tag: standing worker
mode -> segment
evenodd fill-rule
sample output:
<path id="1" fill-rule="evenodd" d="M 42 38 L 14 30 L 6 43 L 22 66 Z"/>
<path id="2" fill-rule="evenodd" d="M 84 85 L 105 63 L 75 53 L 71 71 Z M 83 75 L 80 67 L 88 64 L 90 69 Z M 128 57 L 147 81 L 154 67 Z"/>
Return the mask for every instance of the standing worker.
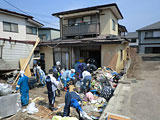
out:
<path id="1" fill-rule="evenodd" d="M 40 81 L 40 83 L 44 88 L 45 84 L 45 81 L 46 77 L 44 71 L 40 68 L 42 67 L 38 66 L 37 69 Z"/>
<path id="2" fill-rule="evenodd" d="M 24 71 L 20 71 L 20 77 L 17 84 L 16 88 L 16 92 L 19 88 L 20 90 L 21 98 L 21 102 L 22 106 L 24 106 L 28 105 L 29 101 L 29 91 L 28 80 L 29 78 L 28 77 L 24 75 Z"/>
<path id="3" fill-rule="evenodd" d="M 53 68 L 53 73 L 57 80 L 62 84 L 61 81 L 61 71 L 62 67 L 61 69 L 61 63 L 58 61 L 57 61 L 55 66 Z M 60 97 L 61 95 L 61 87 L 58 86 L 57 91 L 58 95 L 56 95 Z"/>
<path id="4" fill-rule="evenodd" d="M 53 70 L 51 69 L 50 68 L 49 73 L 46 79 L 46 84 L 48 92 L 49 106 L 49 108 L 53 111 L 57 110 L 54 106 L 56 94 L 56 92 L 59 82 L 58 82 L 53 74 Z"/>

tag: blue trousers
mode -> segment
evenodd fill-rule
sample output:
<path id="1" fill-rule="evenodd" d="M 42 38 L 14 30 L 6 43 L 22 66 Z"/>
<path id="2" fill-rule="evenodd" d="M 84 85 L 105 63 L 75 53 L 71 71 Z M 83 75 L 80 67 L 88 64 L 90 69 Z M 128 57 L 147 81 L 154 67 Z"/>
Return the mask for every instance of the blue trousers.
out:
<path id="1" fill-rule="evenodd" d="M 91 76 L 86 76 L 83 81 L 83 88 L 85 91 L 86 87 L 90 88 L 92 86 L 90 84 L 91 80 Z M 88 81 L 88 86 L 86 86 L 86 84 Z"/>
<path id="2" fill-rule="evenodd" d="M 22 106 L 28 105 L 29 101 L 29 91 L 24 91 L 26 92 L 21 92 L 21 102 Z"/>

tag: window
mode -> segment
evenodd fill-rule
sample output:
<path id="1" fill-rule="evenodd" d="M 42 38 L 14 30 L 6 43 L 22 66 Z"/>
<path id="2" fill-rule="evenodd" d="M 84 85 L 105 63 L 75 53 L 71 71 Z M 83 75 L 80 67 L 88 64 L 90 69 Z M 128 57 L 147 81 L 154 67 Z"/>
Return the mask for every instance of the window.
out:
<path id="1" fill-rule="evenodd" d="M 41 34 L 43 35 L 39 35 L 40 40 L 43 41 L 47 40 L 47 35 L 45 34 Z"/>
<path id="2" fill-rule="evenodd" d="M 115 30 L 115 22 L 112 18 L 112 30 L 116 31 Z"/>
<path id="3" fill-rule="evenodd" d="M 145 32 L 145 38 L 148 38 L 153 37 L 153 32 L 151 31 L 147 31 L 149 32 Z"/>
<path id="4" fill-rule="evenodd" d="M 96 23 L 97 21 L 97 16 L 96 15 L 92 15 L 91 18 L 91 23 Z"/>
<path id="5" fill-rule="evenodd" d="M 68 22 L 69 26 L 73 26 L 75 23 L 75 19 L 69 19 Z"/>
<path id="6" fill-rule="evenodd" d="M 86 24 L 97 23 L 97 19 L 98 19 L 96 15 L 91 15 L 89 16 L 80 17 L 71 19 L 68 20 L 68 25 L 71 26 L 77 25 Z"/>
<path id="7" fill-rule="evenodd" d="M 89 16 L 85 16 L 84 18 L 83 16 L 83 21 L 87 24 L 88 23 L 89 25 L 91 21 L 91 17 Z"/>
<path id="8" fill-rule="evenodd" d="M 83 18 L 76 18 L 75 21 L 76 25 L 82 23 L 83 22 Z"/>
<path id="9" fill-rule="evenodd" d="M 0 59 L 2 59 L 2 46 L 0 46 Z"/>
<path id="10" fill-rule="evenodd" d="M 18 33 L 18 24 L 7 22 L 3 22 L 3 30 L 9 32 L 14 32 Z"/>
<path id="11" fill-rule="evenodd" d="M 37 28 L 35 27 L 30 26 L 26 26 L 26 33 L 29 34 L 37 35 Z"/>
<path id="12" fill-rule="evenodd" d="M 131 43 L 136 43 L 136 39 L 131 39 Z"/>
<path id="13" fill-rule="evenodd" d="M 120 61 L 124 60 L 123 59 L 123 50 L 120 50 Z"/>
<path id="14" fill-rule="evenodd" d="M 153 33 L 153 37 L 160 37 L 160 31 L 154 31 Z"/>

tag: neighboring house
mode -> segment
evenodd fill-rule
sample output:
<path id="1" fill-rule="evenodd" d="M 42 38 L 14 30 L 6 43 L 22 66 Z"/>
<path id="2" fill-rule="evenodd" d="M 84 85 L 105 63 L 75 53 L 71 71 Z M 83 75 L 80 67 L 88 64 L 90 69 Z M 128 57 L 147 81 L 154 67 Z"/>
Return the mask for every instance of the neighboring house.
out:
<path id="1" fill-rule="evenodd" d="M 0 9 L 0 70 L 2 71 L 14 69 L 19 69 L 19 62 L 20 58 L 27 58 L 29 55 L 32 49 L 35 42 L 38 38 L 38 27 L 40 27 L 44 26 L 40 23 L 34 20 L 32 16 L 30 16 L 15 12 L 4 9 Z"/>
<path id="2" fill-rule="evenodd" d="M 122 37 L 125 37 L 127 32 L 128 32 L 125 26 L 118 24 L 118 35 Z"/>
<path id="3" fill-rule="evenodd" d="M 138 34 L 139 42 L 139 53 L 145 54 L 146 53 L 160 53 L 160 22 L 155 22 L 157 23 L 152 24 L 137 30 Z"/>
<path id="4" fill-rule="evenodd" d="M 60 30 L 54 28 L 46 27 L 41 27 L 43 28 L 39 28 L 38 31 L 39 39 L 40 37 L 41 41 L 46 42 L 47 41 L 51 41 L 49 40 L 60 38 Z"/>
<path id="5" fill-rule="evenodd" d="M 138 32 L 129 32 L 125 37 L 130 40 L 129 46 L 132 47 L 138 47 L 138 42 L 139 44 L 138 37 Z"/>
<path id="6" fill-rule="evenodd" d="M 106 4 L 108 5 L 103 5 L 85 8 L 67 11 L 51 14 L 56 17 L 60 18 L 60 33 L 61 39 L 55 41 L 43 43 L 40 44 L 40 49 L 41 49 L 45 50 L 43 52 L 45 55 L 46 66 L 46 70 L 50 69 L 55 63 L 56 61 L 60 61 L 62 63 L 62 67 L 67 68 L 72 68 L 76 61 L 78 60 L 85 61 L 89 58 L 92 58 L 96 60 L 98 68 L 99 67 L 104 66 L 113 68 L 119 72 L 120 72 L 120 70 L 124 68 L 124 64 L 127 59 L 127 52 L 128 42 L 126 39 L 122 38 L 119 36 L 118 25 L 118 20 L 123 19 L 123 17 L 117 5 L 115 4 Z M 124 31 L 123 29 L 120 33 Z"/>

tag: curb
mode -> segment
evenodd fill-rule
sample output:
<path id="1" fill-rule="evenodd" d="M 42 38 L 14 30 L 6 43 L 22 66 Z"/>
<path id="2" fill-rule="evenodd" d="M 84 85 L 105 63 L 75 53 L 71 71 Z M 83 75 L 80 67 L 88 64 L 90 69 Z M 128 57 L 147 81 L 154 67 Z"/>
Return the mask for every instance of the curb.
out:
<path id="1" fill-rule="evenodd" d="M 130 82 L 124 80 L 127 78 L 127 75 L 126 75 L 129 68 L 131 64 L 131 60 L 132 59 L 128 60 L 128 62 L 124 68 L 126 70 L 126 74 L 122 76 L 122 77 L 119 81 L 119 83 L 114 92 L 112 97 L 110 99 L 106 107 L 102 113 L 99 119 L 100 120 L 105 120 L 108 112 L 109 114 L 112 110 L 113 108 L 114 110 L 114 107 L 116 103 L 117 102 L 115 102 L 118 97 L 119 94 L 122 89 L 124 83 L 125 84 L 130 84 Z"/>

